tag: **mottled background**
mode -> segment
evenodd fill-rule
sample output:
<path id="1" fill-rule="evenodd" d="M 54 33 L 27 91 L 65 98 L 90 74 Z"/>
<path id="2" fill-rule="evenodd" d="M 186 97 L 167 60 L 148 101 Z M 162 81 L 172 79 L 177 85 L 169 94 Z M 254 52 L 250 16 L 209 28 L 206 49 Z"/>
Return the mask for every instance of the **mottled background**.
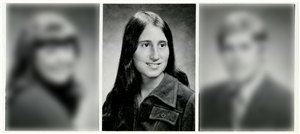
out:
<path id="1" fill-rule="evenodd" d="M 102 102 L 103 104 L 108 93 L 112 88 L 116 77 L 118 66 L 121 50 L 122 43 L 122 39 L 125 27 L 130 17 L 139 11 L 151 11 L 156 13 L 162 17 L 168 24 L 172 32 L 175 52 L 176 60 L 177 67 L 186 73 L 189 79 L 191 89 L 195 89 L 195 16 L 195 4 L 145 4 L 104 4 L 103 7 L 103 68 L 103 87 Z"/>
<path id="2" fill-rule="evenodd" d="M 56 11 L 60 13 L 73 23 L 79 31 L 80 49 L 81 53 L 76 73 L 76 77 L 79 81 L 80 85 L 84 91 L 83 93 L 86 95 L 93 95 L 86 98 L 90 99 L 85 101 L 84 101 L 82 107 L 78 110 L 80 111 L 78 115 L 75 123 L 78 129 L 98 129 L 99 109 L 99 100 L 98 85 L 99 81 L 98 77 L 99 61 L 98 55 L 99 45 L 98 41 L 99 39 L 98 31 L 99 32 L 99 4 L 9 4 L 7 7 L 7 33 L 6 48 L 7 52 L 6 65 L 7 72 L 9 72 L 13 63 L 13 53 L 17 39 L 19 35 L 21 30 L 24 26 L 29 20 L 33 14 L 43 11 Z"/>
<path id="3" fill-rule="evenodd" d="M 209 4 L 201 4 L 200 7 L 200 76 L 200 88 L 204 86 L 210 85 L 226 79 L 227 77 L 226 71 L 225 71 L 217 49 L 216 35 L 217 29 L 223 18 L 230 12 L 237 10 L 246 10 L 251 11 L 257 14 L 262 18 L 266 25 L 268 32 L 268 40 L 266 52 L 266 70 L 268 70 L 274 79 L 281 84 L 292 89 L 293 85 L 293 78 L 294 74 L 293 70 L 294 62 L 294 5 L 265 5 L 267 4 L 256 5 L 225 4 L 222 5 L 216 4 L 215 5 Z"/>

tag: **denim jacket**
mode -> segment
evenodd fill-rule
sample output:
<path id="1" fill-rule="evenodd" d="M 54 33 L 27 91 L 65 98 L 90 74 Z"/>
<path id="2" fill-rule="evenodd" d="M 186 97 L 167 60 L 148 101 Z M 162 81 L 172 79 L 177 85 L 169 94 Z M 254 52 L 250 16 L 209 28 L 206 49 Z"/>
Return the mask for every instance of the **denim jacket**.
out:
<path id="1" fill-rule="evenodd" d="M 144 100 L 140 105 L 139 108 L 135 108 L 132 120 L 133 124 L 123 122 L 116 128 L 109 128 L 103 127 L 103 130 L 126 131 L 194 131 L 195 127 L 195 95 L 193 90 L 187 87 L 180 82 L 175 78 L 167 74 L 166 73 L 162 81 Z M 103 126 L 108 126 L 111 124 L 103 124 Z M 104 121 L 103 123 L 108 123 Z"/>

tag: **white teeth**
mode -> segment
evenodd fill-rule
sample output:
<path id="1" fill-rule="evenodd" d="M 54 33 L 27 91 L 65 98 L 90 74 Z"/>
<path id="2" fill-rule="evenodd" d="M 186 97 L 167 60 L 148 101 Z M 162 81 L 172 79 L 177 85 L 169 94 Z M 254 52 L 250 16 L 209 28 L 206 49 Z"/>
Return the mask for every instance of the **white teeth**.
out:
<path id="1" fill-rule="evenodd" d="M 148 66 L 150 66 L 150 68 L 154 69 L 159 68 L 157 67 L 161 64 L 159 63 L 147 63 Z"/>
<path id="2" fill-rule="evenodd" d="M 145 63 L 148 65 L 159 65 L 161 63 Z"/>
<path id="3" fill-rule="evenodd" d="M 150 67 L 154 69 L 157 68 L 158 68 L 158 64 L 149 64 Z"/>

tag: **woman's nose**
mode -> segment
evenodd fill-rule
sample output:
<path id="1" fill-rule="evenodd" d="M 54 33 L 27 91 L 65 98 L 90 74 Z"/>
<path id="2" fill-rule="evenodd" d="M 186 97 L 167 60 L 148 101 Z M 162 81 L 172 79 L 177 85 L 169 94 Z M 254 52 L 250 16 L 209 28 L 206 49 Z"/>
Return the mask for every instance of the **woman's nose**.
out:
<path id="1" fill-rule="evenodd" d="M 159 53 L 157 49 L 158 48 L 154 48 L 153 47 L 152 52 L 150 56 L 150 58 L 152 61 L 156 61 L 159 60 Z"/>

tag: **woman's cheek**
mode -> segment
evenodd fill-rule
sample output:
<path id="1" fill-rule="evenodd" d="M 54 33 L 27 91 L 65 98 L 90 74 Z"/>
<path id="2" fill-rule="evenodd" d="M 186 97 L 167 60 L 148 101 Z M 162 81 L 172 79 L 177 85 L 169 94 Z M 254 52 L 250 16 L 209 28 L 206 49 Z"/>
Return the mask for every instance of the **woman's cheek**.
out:
<path id="1" fill-rule="evenodd" d="M 37 55 L 36 58 L 36 66 L 38 70 L 38 71 L 44 78 L 50 82 L 60 84 L 66 82 L 71 76 L 72 71 L 73 73 L 73 66 L 74 68 L 73 62 L 74 64 L 75 60 L 69 52 L 65 52 L 64 54 L 52 53 L 50 53 L 44 50 L 40 50 Z"/>
<path id="2" fill-rule="evenodd" d="M 167 46 L 164 50 L 163 48 L 163 53 L 162 51 L 161 56 L 164 61 L 168 61 L 169 55 L 169 49 Z"/>
<path id="3" fill-rule="evenodd" d="M 133 59 L 135 59 L 136 61 L 143 62 L 147 62 L 149 58 L 148 54 L 149 52 L 148 53 L 147 49 L 138 48 L 135 53 L 134 52 Z"/>

